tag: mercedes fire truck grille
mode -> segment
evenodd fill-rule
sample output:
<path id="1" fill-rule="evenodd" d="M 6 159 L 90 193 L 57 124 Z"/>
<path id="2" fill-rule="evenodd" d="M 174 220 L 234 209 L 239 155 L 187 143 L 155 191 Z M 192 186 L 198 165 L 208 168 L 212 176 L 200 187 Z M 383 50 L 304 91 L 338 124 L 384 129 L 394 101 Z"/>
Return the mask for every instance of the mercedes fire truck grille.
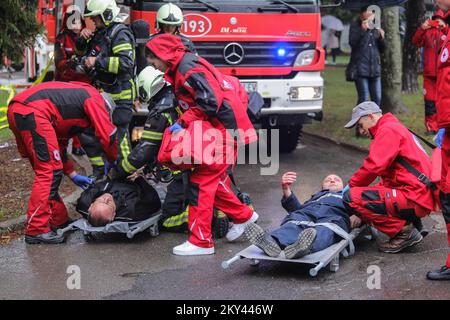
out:
<path id="1" fill-rule="evenodd" d="M 279 42 L 217 42 L 195 41 L 194 44 L 200 56 L 204 58 L 217 67 L 228 67 L 232 66 L 247 67 L 288 67 L 293 66 L 298 54 L 303 51 L 315 48 L 315 42 L 287 42 L 283 43 Z"/>

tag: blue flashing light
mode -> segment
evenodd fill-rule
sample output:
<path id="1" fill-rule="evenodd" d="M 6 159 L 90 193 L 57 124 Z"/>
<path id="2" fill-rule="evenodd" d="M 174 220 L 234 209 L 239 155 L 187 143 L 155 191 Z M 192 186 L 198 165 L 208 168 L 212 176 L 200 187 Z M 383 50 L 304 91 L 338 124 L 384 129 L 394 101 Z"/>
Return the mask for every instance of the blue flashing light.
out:
<path id="1" fill-rule="evenodd" d="M 277 56 L 280 57 L 284 57 L 286 54 L 286 49 L 284 48 L 279 48 L 277 51 Z"/>

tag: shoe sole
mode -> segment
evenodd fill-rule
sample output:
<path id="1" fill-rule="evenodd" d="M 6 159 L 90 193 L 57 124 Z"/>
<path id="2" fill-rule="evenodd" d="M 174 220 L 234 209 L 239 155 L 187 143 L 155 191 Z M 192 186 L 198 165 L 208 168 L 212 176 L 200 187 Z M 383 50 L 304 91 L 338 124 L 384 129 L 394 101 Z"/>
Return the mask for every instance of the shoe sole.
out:
<path id="1" fill-rule="evenodd" d="M 210 255 L 215 253 L 215 251 L 213 247 L 212 250 L 213 251 L 207 250 L 200 252 L 189 252 L 179 251 L 173 250 L 173 254 L 175 255 L 182 256 L 191 256 L 206 255 Z"/>
<path id="2" fill-rule="evenodd" d="M 312 228 L 308 228 L 300 234 L 298 239 L 295 243 L 288 246 L 283 250 L 287 259 L 295 259 L 300 258 L 306 255 L 310 252 L 312 246 L 316 238 L 317 234 L 316 230 Z"/>
<path id="3" fill-rule="evenodd" d="M 25 243 L 32 245 L 37 244 L 60 244 L 65 242 L 65 239 L 56 241 L 46 241 L 34 239 L 25 239 Z"/>
<path id="4" fill-rule="evenodd" d="M 245 236 L 250 243 L 256 246 L 262 250 L 265 254 L 271 257 L 275 257 L 279 256 L 281 252 L 281 248 L 279 248 L 276 244 L 269 241 L 265 238 L 265 233 L 263 229 L 259 226 L 253 223 L 249 223 L 246 227 L 244 231 Z"/>
<path id="5" fill-rule="evenodd" d="M 247 224 L 256 223 L 259 218 L 259 216 L 255 211 L 254 213 L 249 220 L 243 223 L 247 225 Z M 245 227 L 244 230 L 240 235 L 239 235 L 235 237 L 228 236 L 228 234 L 227 232 L 226 238 L 229 242 L 233 242 L 241 239 L 241 238 L 245 231 Z"/>
<path id="6" fill-rule="evenodd" d="M 382 252 L 387 253 L 398 253 L 409 247 L 411 247 L 419 243 L 423 240 L 423 236 L 416 230 L 413 232 L 415 233 L 413 238 L 409 241 L 411 242 L 407 242 L 402 246 L 396 249 L 378 249 Z"/>
<path id="7" fill-rule="evenodd" d="M 447 280 L 447 281 L 450 280 L 450 275 L 442 276 L 438 275 L 434 275 L 436 276 L 429 274 L 431 273 L 427 273 L 427 276 L 426 276 L 428 280 L 438 281 Z"/>

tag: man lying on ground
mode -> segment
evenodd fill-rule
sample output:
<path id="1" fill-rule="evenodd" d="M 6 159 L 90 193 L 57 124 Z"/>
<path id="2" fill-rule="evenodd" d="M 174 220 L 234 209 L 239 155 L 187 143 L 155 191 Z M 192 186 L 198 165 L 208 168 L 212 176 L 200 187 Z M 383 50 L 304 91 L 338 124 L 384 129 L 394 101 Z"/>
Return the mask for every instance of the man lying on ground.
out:
<path id="1" fill-rule="evenodd" d="M 77 202 L 76 210 L 86 218 L 92 226 L 97 227 L 104 226 L 113 221 L 124 221 L 129 222 L 142 221 L 149 218 L 161 208 L 161 202 L 157 192 L 142 176 L 138 176 L 134 181 L 116 180 L 103 181 L 83 192 Z"/>
<path id="2" fill-rule="evenodd" d="M 296 259 L 313 252 L 322 251 L 341 239 L 332 230 L 324 226 L 309 226 L 302 223 L 333 223 L 348 233 L 353 228 L 360 227 L 361 221 L 356 215 L 349 216 L 344 205 L 342 200 L 343 180 L 338 176 L 334 174 L 330 174 L 326 176 L 322 183 L 322 190 L 316 193 L 307 201 L 302 205 L 291 190 L 291 185 L 296 181 L 297 175 L 295 172 L 287 172 L 282 177 L 282 183 L 283 197 L 281 201 L 283 207 L 288 214 L 283 221 L 280 227 L 270 232 L 265 232 L 261 227 L 254 223 L 249 224 L 246 228 L 245 233 L 248 240 L 254 245 L 258 247 L 271 257 L 278 257 L 283 249 L 287 259 Z"/>

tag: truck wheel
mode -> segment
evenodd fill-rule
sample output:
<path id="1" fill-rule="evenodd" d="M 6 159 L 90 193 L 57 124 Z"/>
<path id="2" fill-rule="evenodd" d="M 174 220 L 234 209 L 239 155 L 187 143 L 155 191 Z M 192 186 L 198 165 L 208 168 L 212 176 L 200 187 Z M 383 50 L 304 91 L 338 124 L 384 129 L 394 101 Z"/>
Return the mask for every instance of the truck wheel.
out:
<path id="1" fill-rule="evenodd" d="M 280 141 L 280 152 L 283 153 L 289 153 L 293 152 L 296 148 L 298 144 L 301 131 L 302 127 L 302 125 L 296 125 L 294 126 L 281 126 L 279 127 Z"/>

